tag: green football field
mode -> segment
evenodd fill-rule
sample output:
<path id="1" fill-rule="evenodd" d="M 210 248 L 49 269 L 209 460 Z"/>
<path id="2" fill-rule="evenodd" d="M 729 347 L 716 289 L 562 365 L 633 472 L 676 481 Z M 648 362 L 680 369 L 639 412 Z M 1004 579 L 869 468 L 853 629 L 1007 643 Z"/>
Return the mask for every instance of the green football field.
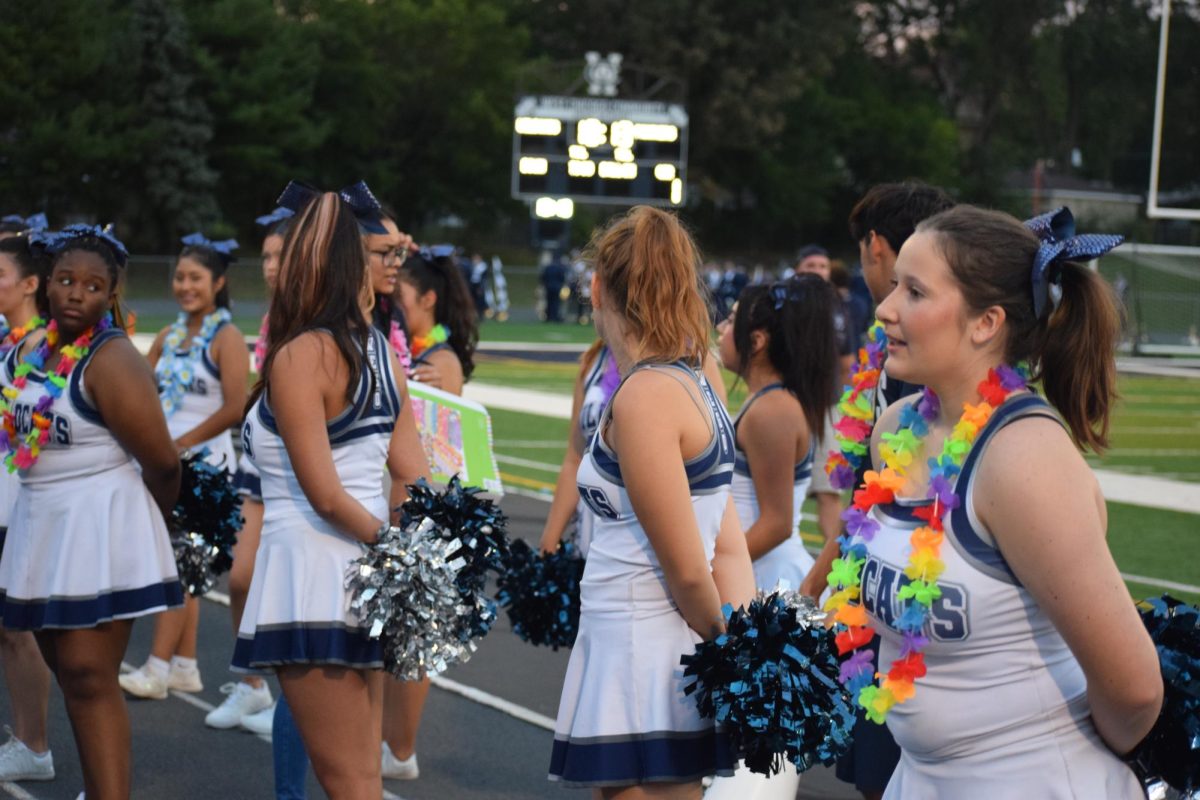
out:
<path id="1" fill-rule="evenodd" d="M 1200 482 L 1200 405 L 1195 399 L 1196 382 L 1183 379 L 1123 377 L 1120 384 L 1123 397 L 1113 425 L 1113 451 L 1092 462 L 1107 468 Z M 1122 573 L 1194 586 L 1200 586 L 1200 515 L 1109 502 L 1109 543 Z M 551 491 L 564 453 L 568 421 L 533 414 L 493 409 L 492 414 L 496 451 L 503 479 L 508 487 L 539 492 Z M 483 359 L 474 379 L 491 384 L 569 393 L 574 377 L 574 365 L 535 364 L 507 359 Z M 800 534 L 811 549 L 820 545 L 810 501 L 806 506 Z M 1160 594 L 1163 588 L 1126 580 L 1132 595 L 1143 597 Z M 1193 602 L 1200 602 L 1200 593 L 1171 588 L 1170 593 Z M 731 400 L 737 404 L 740 393 L 735 391 Z"/>

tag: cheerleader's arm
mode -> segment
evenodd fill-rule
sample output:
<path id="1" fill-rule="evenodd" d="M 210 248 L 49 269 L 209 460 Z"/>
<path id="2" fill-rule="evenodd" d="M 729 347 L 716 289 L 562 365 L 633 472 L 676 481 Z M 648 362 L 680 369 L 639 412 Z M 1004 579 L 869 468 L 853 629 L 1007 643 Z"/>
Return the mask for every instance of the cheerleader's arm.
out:
<path id="1" fill-rule="evenodd" d="M 729 604 L 736 608 L 747 606 L 756 593 L 756 585 L 750 556 L 747 547 L 747 538 L 742 530 L 734 502 L 731 497 L 727 503 L 716 542 L 712 568 L 712 574 L 722 604 Z"/>
<path id="2" fill-rule="evenodd" d="M 1124 754 L 1138 744 L 1154 725 L 1163 700 L 1163 686 L 1156 652 L 1105 541 L 1106 507 L 1093 474 L 1058 421 L 1037 417 L 1021 420 L 998 431 L 983 454 L 975 483 L 974 502 L 976 515 L 991 534 L 1018 579 L 1052 621 L 1081 666 L 1087 680 L 1087 696 L 1096 730 L 1115 753 Z"/>
<path id="3" fill-rule="evenodd" d="M 114 437 L 140 464 L 143 481 L 164 516 L 168 516 L 178 497 L 181 468 L 179 456 L 167 428 L 153 374 L 147 362 L 126 338 L 109 339 L 93 353 L 83 376 L 85 387 L 104 423 Z"/>
<path id="4" fill-rule="evenodd" d="M 421 442 L 406 380 L 395 353 L 389 348 L 392 369 L 401 403 L 396 422 L 389 444 L 387 464 L 391 481 L 389 508 L 398 509 L 408 497 L 407 487 L 423 477 L 428 477 L 430 470 L 427 456 Z M 399 514 L 393 510 L 392 524 L 399 523 Z"/>
<path id="5" fill-rule="evenodd" d="M 576 480 L 584 446 L 579 424 L 580 411 L 583 400 L 583 378 L 592 365 L 584 363 L 581 368 L 575 382 L 567 446 L 555 485 L 554 494 L 541 537 L 539 547 L 542 552 L 550 553 L 557 550 L 565 530 L 579 503 L 579 496 Z"/>

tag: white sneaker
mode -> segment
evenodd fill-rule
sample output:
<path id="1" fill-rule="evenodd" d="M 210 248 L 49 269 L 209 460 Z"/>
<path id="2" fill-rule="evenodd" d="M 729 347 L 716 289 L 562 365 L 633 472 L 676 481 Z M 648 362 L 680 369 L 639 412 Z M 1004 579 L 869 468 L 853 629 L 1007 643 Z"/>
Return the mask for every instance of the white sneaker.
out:
<path id="1" fill-rule="evenodd" d="M 400 760 L 393 754 L 388 743 L 385 740 L 382 744 L 382 777 L 388 779 L 411 780 L 419 778 L 419 769 L 415 752 L 406 759 Z"/>
<path id="2" fill-rule="evenodd" d="M 127 692 L 135 696 L 147 699 L 166 699 L 168 695 L 168 681 L 158 677 L 152 673 L 143 666 L 133 671 L 119 676 L 119 684 Z"/>
<path id="3" fill-rule="evenodd" d="M 198 668 L 182 669 L 173 664 L 170 669 L 167 684 L 168 689 L 192 693 L 203 691 L 203 686 Z"/>
<path id="4" fill-rule="evenodd" d="M 242 728 L 257 735 L 268 736 L 272 734 L 275 704 L 271 703 L 259 711 L 242 716 L 239 723 Z"/>
<path id="5" fill-rule="evenodd" d="M 237 727 L 244 716 L 254 714 L 272 706 L 272 695 L 266 682 L 257 687 L 244 682 L 231 683 L 220 686 L 220 691 L 227 696 L 221 705 L 209 712 L 205 719 L 205 724 L 212 728 L 228 729 Z"/>
<path id="6" fill-rule="evenodd" d="M 52 780 L 55 776 L 52 755 L 49 750 L 41 754 L 34 753 L 20 740 L 13 735 L 11 729 L 5 726 L 10 738 L 4 745 L 0 746 L 0 781 Z"/>

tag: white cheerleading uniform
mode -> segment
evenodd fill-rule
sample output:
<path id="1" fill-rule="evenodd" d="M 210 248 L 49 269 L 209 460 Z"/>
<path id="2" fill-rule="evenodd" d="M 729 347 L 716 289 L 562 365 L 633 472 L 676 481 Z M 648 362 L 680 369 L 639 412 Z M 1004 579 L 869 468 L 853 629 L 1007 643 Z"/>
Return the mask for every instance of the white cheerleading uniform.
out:
<path id="1" fill-rule="evenodd" d="M 816 562 L 804 547 L 799 536 L 801 510 L 811 483 L 816 438 L 810 435 L 809 451 L 801 462 L 794 465 L 793 476 L 793 501 L 792 536 L 753 562 L 756 587 L 765 591 L 772 591 L 782 580 L 790 590 L 798 590 L 801 582 Z M 749 464 L 742 449 L 737 447 L 731 489 L 738 516 L 743 530 L 748 530 L 759 519 L 759 507 Z M 753 403 L 764 394 L 773 390 L 785 390 L 781 383 L 775 383 L 762 388 L 746 401 L 734 422 L 736 448 L 736 428 Z"/>
<path id="2" fill-rule="evenodd" d="M 560 700 L 550 770 L 551 779 L 574 785 L 615 786 L 661 781 L 686 782 L 716 773 L 732 774 L 732 754 L 725 736 L 699 714 L 692 699 L 685 696 L 681 655 L 692 653 L 701 637 L 691 630 L 673 602 L 661 567 L 624 488 L 618 459 L 603 439 L 603 422 L 611 413 L 611 400 L 580 466 L 577 479 L 580 494 L 595 515 L 595 526 L 581 586 L 581 614 L 577 640 L 572 650 Z M 682 362 L 637 367 L 659 369 L 698 384 L 714 434 L 704 452 L 685 463 L 693 509 L 707 558 L 711 561 L 728 496 L 734 456 L 733 427 L 727 413 L 702 375 Z"/>
<path id="3" fill-rule="evenodd" d="M 608 401 L 602 383 L 612 356 L 608 348 L 603 346 L 583 380 L 583 394 L 579 417 L 579 424 L 582 440 L 586 443 L 590 442 L 595 434 Z M 586 559 L 595 524 L 594 514 L 581 498 L 577 505 L 575 520 L 575 542 L 582 557 Z"/>
<path id="4" fill-rule="evenodd" d="M 887 724 L 903 752 L 884 796 L 893 800 L 976 797 L 1000 800 L 1144 797 L 1134 773 L 1105 746 L 1091 722 L 1084 672 L 1051 620 L 1016 577 L 989 532 L 979 522 L 973 501 L 977 468 L 995 432 L 1020 419 L 1037 416 L 1059 419 L 1045 401 L 1034 394 L 1009 397 L 981 430 L 954 484 L 959 504 L 945 519 L 945 542 L 940 551 L 946 569 L 937 582 L 943 595 L 934 603 L 923 632 L 930 640 L 924 652 L 927 674 L 917 680 L 915 697 L 890 709 Z M 927 501 L 900 501 L 872 508 L 871 515 L 881 526 L 870 542 L 851 541 L 866 546 L 867 560 L 862 573 L 862 601 L 881 639 L 879 672 L 885 672 L 900 650 L 902 636 L 892 625 L 904 608 L 896 594 L 909 581 L 905 575 L 911 531 L 925 523 L 912 512 Z"/>
<path id="5" fill-rule="evenodd" d="M 215 329 L 212 338 L 200 355 L 200 363 L 193 366 L 193 380 L 186 388 L 175 412 L 167 418 L 168 430 L 175 440 L 192 430 L 221 409 L 224 403 L 220 372 L 213 358 L 213 349 L 216 336 L 229 322 L 224 322 Z M 208 447 L 209 455 L 204 459 L 209 463 L 225 470 L 232 475 L 237 470 L 237 458 L 234 451 L 231 433 L 227 429 L 193 449 Z M 188 358 L 189 349 L 176 351 L 179 358 Z"/>
<path id="6" fill-rule="evenodd" d="M 0 531 L 6 530 L 10 522 L 12 508 L 15 503 L 19 487 L 19 478 L 17 474 L 8 472 L 0 460 Z M 13 349 L 13 345 L 5 343 L 0 345 L 0 362 L 6 359 L 9 353 Z M 6 320 L 0 326 L 0 336 L 7 337 L 9 330 Z M 0 533 L 0 547 L 3 541 L 3 533 Z M 4 315 L 0 315 L 2 321 Z"/>
<path id="7" fill-rule="evenodd" d="M 382 647 L 349 611 L 349 593 L 343 584 L 348 565 L 363 554 L 365 545 L 335 528 L 316 513 L 301 488 L 264 394 L 252 405 L 242 429 L 243 447 L 261 474 L 264 509 L 263 527 L 252 579 L 234 651 L 233 669 L 243 672 L 258 672 L 286 664 L 328 664 L 363 669 L 382 668 Z M 390 362 L 387 340 L 372 326 L 363 371 L 351 405 L 326 424 L 337 476 L 346 491 L 381 521 L 388 519 L 389 511 L 381 486 L 390 440 L 402 403 Z"/>
<path id="8" fill-rule="evenodd" d="M 183 596 L 165 523 L 132 457 L 110 433 L 85 390 L 84 377 L 91 358 L 108 343 L 126 335 L 112 327 L 94 336 L 89 353 L 79 360 L 69 377 L 67 388 L 49 410 L 51 436 L 33 467 L 22 475 L 0 566 L 0 608 L 4 628 L 19 630 L 90 628 L 111 620 L 138 617 L 183 604 Z M 29 372 L 27 386 L 12 403 L 17 433 L 23 437 L 31 429 L 33 409 L 44 395 L 45 373 Z M 11 387 L 18 360 L 18 347 L 4 360 L 3 383 Z"/>

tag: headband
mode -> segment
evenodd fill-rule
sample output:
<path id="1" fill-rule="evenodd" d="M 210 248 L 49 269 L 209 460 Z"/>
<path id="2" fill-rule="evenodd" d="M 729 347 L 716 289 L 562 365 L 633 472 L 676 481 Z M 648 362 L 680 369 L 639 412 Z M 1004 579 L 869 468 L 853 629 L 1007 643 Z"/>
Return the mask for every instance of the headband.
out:
<path id="1" fill-rule="evenodd" d="M 231 239 L 219 241 L 211 241 L 200 232 L 196 232 L 183 237 L 181 241 L 185 246 L 194 247 L 202 247 L 210 249 L 221 255 L 228 261 L 232 260 L 232 253 L 239 245 L 235 239 Z"/>
<path id="2" fill-rule="evenodd" d="M 259 226 L 268 227 L 291 217 L 296 213 L 293 210 L 279 206 L 269 213 L 256 218 L 255 221 Z"/>
<path id="3" fill-rule="evenodd" d="M 7 215 L 0 219 L 0 222 L 7 223 L 14 223 L 22 225 L 24 231 L 44 231 L 49 227 L 48 220 L 44 213 L 37 213 L 25 218 L 15 214 Z"/>
<path id="4" fill-rule="evenodd" d="M 28 237 L 32 244 L 41 245 L 50 255 L 55 255 L 70 248 L 71 243 L 82 239 L 93 238 L 100 240 L 112 249 L 119 267 L 125 267 L 129 254 L 125 246 L 113 233 L 113 226 L 110 224 L 103 227 L 96 225 L 75 224 L 64 227 L 61 231 L 55 232 L 36 231 Z"/>

